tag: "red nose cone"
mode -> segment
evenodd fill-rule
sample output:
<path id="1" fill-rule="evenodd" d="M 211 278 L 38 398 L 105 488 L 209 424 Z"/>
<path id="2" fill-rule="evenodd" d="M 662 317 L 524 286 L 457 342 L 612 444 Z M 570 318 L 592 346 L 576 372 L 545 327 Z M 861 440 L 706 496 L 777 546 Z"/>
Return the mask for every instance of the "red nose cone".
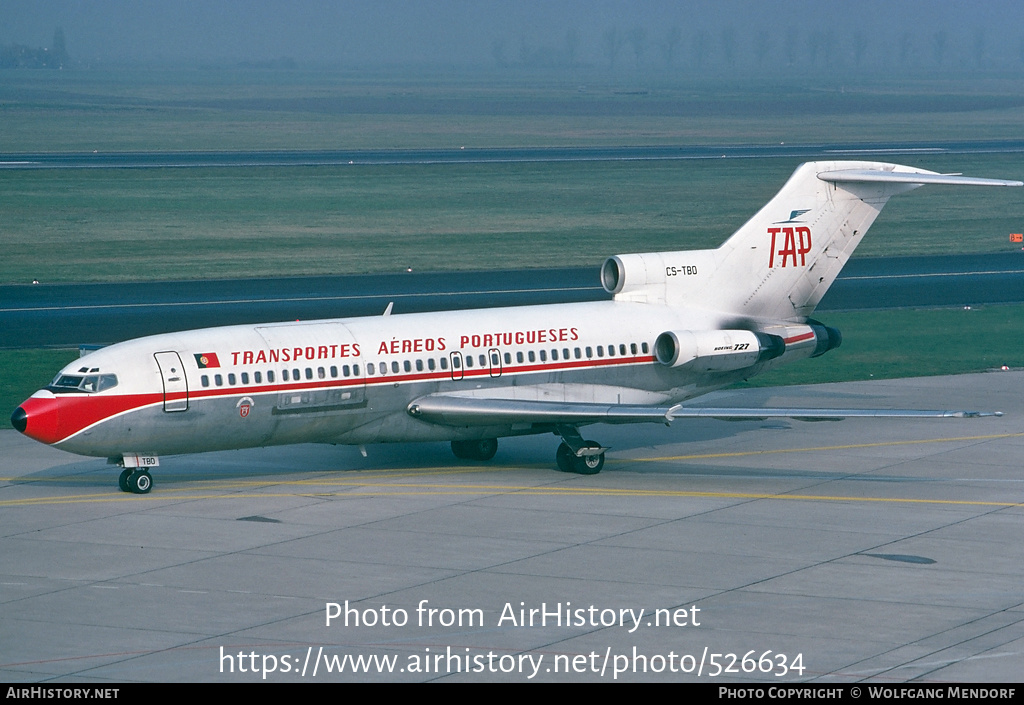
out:
<path id="1" fill-rule="evenodd" d="M 44 443 L 51 444 L 60 440 L 58 429 L 58 409 L 57 399 L 51 396 L 33 396 L 21 404 L 11 417 L 12 425 L 18 430 L 33 439 Z"/>

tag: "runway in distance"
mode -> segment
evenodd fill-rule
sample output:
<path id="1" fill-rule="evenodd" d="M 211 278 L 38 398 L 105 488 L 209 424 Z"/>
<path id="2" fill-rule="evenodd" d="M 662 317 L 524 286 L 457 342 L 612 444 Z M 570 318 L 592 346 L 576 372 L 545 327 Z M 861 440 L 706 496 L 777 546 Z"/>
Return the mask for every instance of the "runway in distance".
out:
<path id="1" fill-rule="evenodd" d="M 161 455 L 313 442 L 358 445 L 390 442 L 449 441 L 456 457 L 484 461 L 494 457 L 499 437 L 544 433 L 560 436 L 555 458 L 559 470 L 590 474 L 600 472 L 607 448 L 582 437 L 579 428 L 598 423 L 666 423 L 687 417 L 832 419 L 852 416 L 953 417 L 995 415 L 999 412 L 856 409 L 707 408 L 683 405 L 685 401 L 786 363 L 823 354 L 841 344 L 841 334 L 809 317 L 889 198 L 926 184 L 1020 186 L 1022 182 L 943 174 L 895 164 L 863 161 L 823 161 L 802 164 L 774 198 L 717 249 L 618 255 L 604 261 L 600 283 L 614 298 L 603 301 L 393 315 L 390 304 L 381 316 L 207 328 L 145 337 L 101 348 L 69 365 L 12 413 L 12 426 L 33 439 L 73 453 L 104 458 L 123 468 L 118 482 L 123 491 L 148 493 Z"/>

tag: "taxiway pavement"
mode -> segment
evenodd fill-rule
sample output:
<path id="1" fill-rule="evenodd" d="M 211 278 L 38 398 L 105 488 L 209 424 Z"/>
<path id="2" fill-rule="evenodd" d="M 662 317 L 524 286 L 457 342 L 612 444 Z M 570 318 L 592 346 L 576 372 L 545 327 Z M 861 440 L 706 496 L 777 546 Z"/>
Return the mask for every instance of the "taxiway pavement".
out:
<path id="1" fill-rule="evenodd" d="M 372 446 L 366 459 L 350 447 L 298 446 L 162 458 L 153 493 L 141 497 L 117 492 L 115 467 L 36 444 L 12 430 L 0 430 L 0 680 L 8 682 L 254 681 L 476 681 L 937 682 L 1019 682 L 1024 666 L 1024 394 L 1024 371 L 959 376 L 727 391 L 702 399 L 707 405 L 844 406 L 1002 410 L 1003 418 L 922 420 L 853 419 L 837 422 L 688 420 L 665 426 L 592 426 L 586 434 L 612 447 L 602 474 L 586 477 L 554 471 L 554 436 L 505 439 L 489 465 L 455 461 L 445 444 Z M 332 602 L 343 612 L 326 625 Z"/>

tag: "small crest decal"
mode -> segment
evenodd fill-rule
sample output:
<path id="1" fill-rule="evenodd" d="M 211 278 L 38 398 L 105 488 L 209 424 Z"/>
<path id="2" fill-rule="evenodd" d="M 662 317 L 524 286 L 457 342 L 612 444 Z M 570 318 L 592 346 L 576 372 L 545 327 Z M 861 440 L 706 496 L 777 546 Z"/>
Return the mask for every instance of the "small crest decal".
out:
<path id="1" fill-rule="evenodd" d="M 239 409 L 239 414 L 241 418 L 247 418 L 251 409 L 254 405 L 252 398 L 245 396 L 240 399 L 235 406 Z"/>

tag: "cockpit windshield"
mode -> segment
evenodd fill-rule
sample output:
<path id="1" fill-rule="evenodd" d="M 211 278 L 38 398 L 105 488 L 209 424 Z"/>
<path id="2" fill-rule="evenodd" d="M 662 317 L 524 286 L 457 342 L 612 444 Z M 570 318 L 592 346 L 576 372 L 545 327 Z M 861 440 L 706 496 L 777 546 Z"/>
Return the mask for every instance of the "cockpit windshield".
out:
<path id="1" fill-rule="evenodd" d="M 59 374 L 48 387 L 51 392 L 58 393 L 81 392 L 90 393 L 103 391 L 117 386 L 118 382 L 116 375 L 108 374 L 74 375 Z"/>

